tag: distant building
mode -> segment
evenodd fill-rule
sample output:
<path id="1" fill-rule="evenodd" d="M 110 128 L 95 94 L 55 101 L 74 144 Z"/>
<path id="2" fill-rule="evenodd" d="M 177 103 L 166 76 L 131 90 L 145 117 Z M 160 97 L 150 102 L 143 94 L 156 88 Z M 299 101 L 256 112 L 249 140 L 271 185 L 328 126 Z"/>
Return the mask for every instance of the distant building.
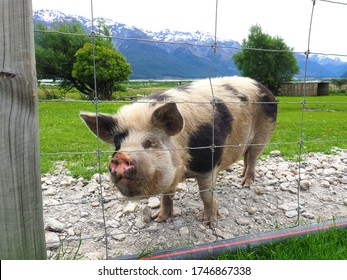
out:
<path id="1" fill-rule="evenodd" d="M 329 82 L 327 81 L 308 81 L 304 82 L 300 81 L 292 81 L 294 82 L 290 82 L 282 83 L 279 93 L 280 96 L 304 96 L 304 92 L 307 96 L 317 96 L 328 95 L 329 93 Z"/>

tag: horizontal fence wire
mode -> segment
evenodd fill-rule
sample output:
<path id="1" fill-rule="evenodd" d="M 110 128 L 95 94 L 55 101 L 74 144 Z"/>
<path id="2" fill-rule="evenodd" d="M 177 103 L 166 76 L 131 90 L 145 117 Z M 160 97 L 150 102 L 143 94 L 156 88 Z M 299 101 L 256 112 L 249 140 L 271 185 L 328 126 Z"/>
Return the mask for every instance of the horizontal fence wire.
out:
<path id="1" fill-rule="evenodd" d="M 105 250 L 105 259 L 113 257 L 108 250 L 110 238 L 121 234 L 130 235 L 153 234 L 155 233 L 159 235 L 166 228 L 151 229 L 147 228 L 143 229 L 130 228 L 129 232 L 117 233 L 110 233 L 107 223 L 107 218 L 105 214 L 105 204 L 106 198 L 108 203 L 114 201 L 124 202 L 125 198 L 113 197 L 106 197 L 105 190 L 106 187 L 102 181 L 101 174 L 101 155 L 107 155 L 111 156 L 114 150 L 101 150 L 100 139 L 98 136 L 97 146 L 95 151 L 76 152 L 69 152 L 63 151 L 51 153 L 41 152 L 41 157 L 52 157 L 66 155 L 95 155 L 97 161 L 96 163 L 99 176 L 98 181 L 99 194 L 88 201 L 82 199 L 72 200 L 66 200 L 62 202 L 51 204 L 49 202 L 44 204 L 44 209 L 70 205 L 76 205 L 96 203 L 100 203 L 102 215 L 104 234 L 99 234 L 64 238 L 61 242 L 71 242 L 83 240 L 92 240 L 100 242 Z M 216 0 L 215 27 L 214 41 L 210 44 L 198 43 L 163 41 L 150 39 L 134 38 L 125 38 L 117 36 L 105 36 L 96 33 L 96 29 L 94 25 L 93 6 L 93 1 L 91 0 L 91 13 L 92 29 L 90 34 L 77 34 L 60 32 L 49 30 L 35 30 L 35 32 L 45 34 L 57 34 L 67 36 L 89 36 L 94 46 L 96 37 L 126 41 L 136 41 L 151 44 L 185 45 L 193 47 L 204 47 L 213 49 L 213 54 L 210 71 L 211 100 L 207 102 L 205 101 L 194 100 L 184 103 L 200 105 L 207 103 L 214 107 L 218 100 L 216 100 L 212 79 L 214 68 L 214 56 L 221 48 L 242 51 L 281 52 L 301 53 L 306 55 L 306 70 L 310 55 L 315 54 L 340 56 L 347 57 L 347 54 L 314 53 L 309 51 L 310 47 L 310 42 L 308 42 L 308 50 L 300 52 L 295 51 L 249 48 L 243 48 L 219 44 L 217 40 L 218 24 L 218 0 Z M 295 145 L 299 148 L 297 166 L 298 173 L 290 184 L 297 188 L 298 193 L 296 202 L 297 206 L 287 209 L 297 211 L 297 220 L 292 226 L 299 226 L 301 205 L 300 194 L 300 182 L 308 177 L 317 180 L 325 180 L 328 176 L 317 176 L 308 172 L 301 174 L 302 166 L 305 162 L 303 148 L 304 144 L 345 143 L 347 139 L 320 139 L 310 140 L 305 138 L 304 131 L 304 126 L 306 122 L 305 116 L 309 105 L 347 104 L 347 102 L 321 102 L 307 101 L 306 90 L 306 86 L 301 96 L 304 100 L 297 102 L 278 102 L 279 107 L 283 105 L 292 105 L 302 108 L 301 131 L 297 141 L 270 142 L 267 146 L 272 146 L 276 147 L 286 145 Z M 78 103 L 92 103 L 95 107 L 96 116 L 99 117 L 99 104 L 130 104 L 136 102 L 150 103 L 149 101 L 143 100 L 137 100 L 138 97 L 132 100 L 122 100 L 104 101 L 98 99 L 95 60 L 95 53 L 94 55 L 94 77 L 95 81 L 94 96 L 94 100 L 39 100 L 39 102 L 46 103 L 65 102 Z M 219 146 L 214 144 L 214 125 L 212 141 L 211 145 L 198 147 L 185 147 L 174 149 L 155 149 L 149 152 L 164 151 L 177 152 L 198 149 L 209 149 L 213 152 L 216 148 L 236 148 L 255 145 L 265 146 L 265 143 L 253 144 L 241 143 L 237 145 L 223 145 Z M 231 182 L 232 186 L 227 186 L 219 185 L 218 181 L 215 183 L 216 178 L 212 177 L 211 188 L 204 190 L 187 190 L 186 192 L 198 197 L 201 192 L 211 192 L 213 197 L 224 192 L 229 192 L 238 184 Z M 318 211 L 322 205 L 344 205 L 344 201 L 336 201 L 332 202 L 324 202 L 319 205 L 305 205 L 305 209 L 310 209 Z M 273 182 L 270 180 L 267 182 L 253 182 L 252 187 L 263 187 L 272 186 Z M 182 223 L 180 227 L 186 226 L 191 227 L 203 224 L 200 220 Z M 227 217 L 219 217 L 218 221 L 228 221 L 233 222 L 236 217 L 231 216 Z M 346 3 L 331 1 L 320 0 L 320 2 L 325 2 L 332 4 L 346 5 Z M 215 114 L 215 108 L 211 117 L 211 122 L 214 124 Z M 289 182 L 284 178 L 276 183 L 280 184 Z M 144 150 L 120 150 L 123 152 L 135 152 Z M 314 13 L 312 8 L 311 23 L 309 37 L 311 33 L 312 19 Z M 151 196 L 139 196 L 139 199 L 147 199 Z M 216 240 L 220 238 L 217 232 L 214 231 Z M 212 155 L 211 169 L 214 165 L 214 158 Z M 305 74 L 304 83 L 309 82 Z M 251 102 L 258 104 L 262 104 L 265 102 Z M 313 1 L 313 8 L 317 1 Z M 324 111 L 324 109 L 316 109 L 319 111 Z M 156 103 L 167 103 L 159 101 Z M 318 201 L 321 197 L 316 197 Z"/>

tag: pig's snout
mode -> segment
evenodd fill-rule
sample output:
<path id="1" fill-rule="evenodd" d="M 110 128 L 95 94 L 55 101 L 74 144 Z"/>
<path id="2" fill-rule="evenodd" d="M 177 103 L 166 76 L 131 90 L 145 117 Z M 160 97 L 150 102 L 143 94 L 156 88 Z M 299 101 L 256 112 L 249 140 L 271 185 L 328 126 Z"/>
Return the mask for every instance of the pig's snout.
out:
<path id="1" fill-rule="evenodd" d="M 115 176 L 118 180 L 125 177 L 130 179 L 135 173 L 136 172 L 135 167 L 132 160 L 130 156 L 124 153 L 120 152 L 117 152 L 112 158 L 109 167 L 110 173 Z"/>

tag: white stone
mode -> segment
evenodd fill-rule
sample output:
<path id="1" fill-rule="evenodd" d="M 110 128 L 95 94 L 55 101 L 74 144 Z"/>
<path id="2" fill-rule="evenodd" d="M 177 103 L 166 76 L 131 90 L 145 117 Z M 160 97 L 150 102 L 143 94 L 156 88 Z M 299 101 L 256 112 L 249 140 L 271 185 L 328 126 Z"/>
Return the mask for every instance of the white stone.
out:
<path id="1" fill-rule="evenodd" d="M 282 153 L 278 150 L 273 150 L 275 151 L 271 151 L 270 154 L 271 157 L 279 157 L 281 154 Z"/>
<path id="2" fill-rule="evenodd" d="M 134 213 L 137 206 L 137 204 L 132 202 L 128 202 L 128 203 L 124 209 L 123 213 L 125 214 Z"/>
<path id="3" fill-rule="evenodd" d="M 44 223 L 45 225 L 45 229 L 50 231 L 57 232 L 61 232 L 63 231 L 65 227 L 63 223 L 62 223 L 56 219 L 48 217 L 49 218 L 46 218 Z"/>
<path id="4" fill-rule="evenodd" d="M 116 240 L 117 241 L 124 241 L 126 237 L 126 236 L 123 232 L 119 230 L 116 230 L 112 232 L 111 235 L 112 239 Z"/>
<path id="5" fill-rule="evenodd" d="M 245 226 L 250 224 L 251 222 L 251 220 L 247 218 L 243 217 L 239 217 L 241 218 L 236 219 L 236 223 L 239 225 Z"/>
<path id="6" fill-rule="evenodd" d="M 286 211 L 285 214 L 286 217 L 291 218 L 292 218 L 298 215 L 298 212 L 295 210 L 289 210 L 291 211 Z"/>
<path id="7" fill-rule="evenodd" d="M 158 208 L 160 205 L 160 199 L 156 197 L 150 197 L 148 200 L 148 207 L 153 208 L 151 209 Z"/>
<path id="8" fill-rule="evenodd" d="M 47 231 L 45 232 L 46 248 L 49 250 L 54 250 L 59 248 L 60 246 L 60 240 L 58 234 L 54 233 L 56 232 Z"/>
<path id="9" fill-rule="evenodd" d="M 189 228 L 187 227 L 184 227 L 180 228 L 179 232 L 181 236 L 185 236 L 189 235 Z"/>
<path id="10" fill-rule="evenodd" d="M 311 213 L 307 212 L 304 212 L 303 214 L 302 212 L 302 216 L 309 219 L 314 219 L 315 217 L 315 215 Z"/>
<path id="11" fill-rule="evenodd" d="M 280 205 L 278 205 L 278 209 L 280 209 L 284 211 L 296 210 L 295 209 L 299 206 L 295 203 L 284 203 Z"/>
<path id="12" fill-rule="evenodd" d="M 300 186 L 301 190 L 306 191 L 307 191 L 311 188 L 312 184 L 310 181 L 306 180 L 302 180 L 300 183 Z"/>

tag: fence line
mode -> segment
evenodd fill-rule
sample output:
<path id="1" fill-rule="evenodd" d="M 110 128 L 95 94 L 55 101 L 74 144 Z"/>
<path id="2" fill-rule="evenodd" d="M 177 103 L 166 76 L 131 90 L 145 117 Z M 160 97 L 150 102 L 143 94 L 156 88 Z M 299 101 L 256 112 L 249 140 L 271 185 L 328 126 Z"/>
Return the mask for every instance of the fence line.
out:
<path id="1" fill-rule="evenodd" d="M 213 48 L 213 54 L 210 69 L 210 78 L 211 96 L 212 100 L 208 102 L 213 107 L 212 124 L 214 124 L 215 116 L 215 105 L 217 102 L 215 98 L 213 84 L 211 78 L 213 76 L 215 56 L 219 49 L 225 48 L 229 49 L 272 52 L 280 52 L 303 53 L 306 55 L 305 73 L 304 81 L 306 85 L 307 81 L 307 68 L 310 54 L 318 54 L 339 56 L 343 56 L 347 57 L 347 54 L 336 54 L 310 53 L 310 40 L 312 24 L 314 13 L 315 0 L 313 1 L 308 38 L 308 49 L 304 52 L 299 52 L 267 49 L 241 48 L 233 46 L 221 45 L 217 44 L 218 18 L 218 0 L 216 0 L 215 27 L 214 41 L 212 45 L 202 44 L 195 44 L 184 42 L 172 42 L 134 38 L 124 38 L 116 36 L 107 36 L 96 34 L 94 25 L 93 6 L 93 0 L 91 0 L 91 10 L 92 30 L 90 35 L 84 34 L 75 34 L 52 31 L 34 31 L 44 33 L 55 33 L 70 36 L 90 36 L 94 48 L 95 46 L 95 38 L 97 37 L 128 41 L 137 41 L 149 43 L 163 44 L 186 45 L 197 47 Z M 308 104 L 313 104 L 317 105 L 326 104 L 347 104 L 347 102 L 307 102 L 306 97 L 306 87 L 305 85 L 303 95 L 303 101 L 299 102 L 282 102 L 278 105 L 286 104 L 299 105 L 302 109 L 301 129 L 298 141 L 292 142 L 269 143 L 268 146 L 275 145 L 299 145 L 298 177 L 290 184 L 296 185 L 298 190 L 297 199 L 297 207 L 292 209 L 298 212 L 296 225 L 300 224 L 300 182 L 306 178 L 307 174 L 302 174 L 303 154 L 303 145 L 306 143 L 332 143 L 347 142 L 347 139 L 337 140 L 305 140 L 304 129 L 306 108 Z M 103 191 L 105 187 L 101 178 L 101 154 L 111 154 L 114 151 L 102 151 L 100 144 L 101 140 L 97 136 L 97 150 L 93 152 L 72 152 L 42 153 L 41 156 L 74 155 L 92 154 L 97 156 L 97 162 L 99 194 L 99 198 L 89 202 L 100 201 L 103 221 L 104 234 L 100 235 L 83 237 L 83 240 L 92 239 L 103 239 L 105 243 L 105 249 L 106 259 L 110 258 L 108 248 L 108 238 L 118 234 L 110 234 L 107 229 L 107 223 L 105 213 L 105 195 Z M 98 99 L 96 82 L 95 47 L 93 51 L 94 77 L 94 99 L 91 101 L 78 101 L 74 100 L 64 101 L 50 101 L 48 100 L 40 102 L 83 102 L 88 103 L 92 102 L 95 106 L 96 118 L 98 118 L 99 112 L 99 104 L 104 103 L 133 103 L 133 101 L 102 101 Z M 214 125 L 213 125 L 211 145 L 204 147 L 186 147 L 179 149 L 169 149 L 174 151 L 198 149 L 212 149 L 212 159 L 211 166 L 214 167 L 213 160 L 214 160 L 213 153 L 214 149 L 222 147 L 238 147 L 249 144 L 230 145 L 216 146 L 214 142 Z M 230 186 L 226 187 L 215 186 L 215 178 L 213 174 L 210 190 L 203 190 L 212 192 L 213 198 L 215 193 L 219 193 L 226 189 L 230 190 Z M 50 207 L 56 207 L 64 205 L 82 204 L 82 201 L 66 201 L 62 203 L 51 205 L 44 205 L 45 208 Z M 145 229 L 141 229 L 135 232 L 124 233 L 130 235 L 146 232 L 153 232 L 153 230 Z M 327 2 L 333 4 L 338 4 L 347 5 L 346 3 L 331 1 L 319 0 L 322 2 Z M 271 182 L 267 183 L 263 182 L 260 184 L 254 183 L 254 186 L 261 186 L 272 185 Z M 207 103 L 203 101 L 193 101 L 184 103 L 198 104 Z M 186 226 L 192 226 L 197 224 L 201 224 L 201 222 L 196 221 L 191 223 L 187 223 Z M 70 238 L 64 241 L 77 241 L 82 238 Z M 228 220 L 234 219 L 234 217 L 225 217 L 217 220 Z M 201 191 L 187 192 L 191 194 L 198 195 Z M 111 201 L 116 200 L 125 200 L 121 198 L 111 198 Z M 343 205 L 343 202 L 334 202 L 331 204 L 339 204 Z M 323 179 L 327 176 L 322 176 L 314 179 Z M 149 103 L 150 102 L 141 100 L 137 102 Z M 96 127 L 97 135 L 99 135 L 99 128 Z M 218 234 L 214 231 L 217 240 L 219 238 Z M 321 206 L 312 206 L 312 208 L 317 208 Z M 147 198 L 150 196 L 144 196 L 140 198 Z M 262 102 L 251 102 L 261 104 Z M 162 229 L 157 230 L 159 233 Z"/>

